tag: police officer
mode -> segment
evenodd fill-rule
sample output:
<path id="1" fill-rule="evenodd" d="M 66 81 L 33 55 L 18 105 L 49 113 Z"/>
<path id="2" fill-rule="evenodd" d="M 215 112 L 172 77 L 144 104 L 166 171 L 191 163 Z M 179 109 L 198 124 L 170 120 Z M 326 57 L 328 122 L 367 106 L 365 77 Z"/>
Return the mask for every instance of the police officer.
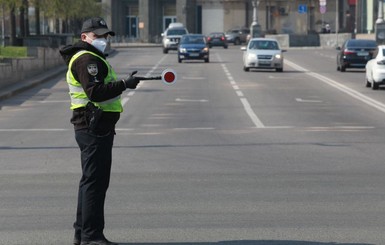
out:
<path id="1" fill-rule="evenodd" d="M 71 107 L 73 111 L 71 122 L 74 126 L 76 140 L 81 153 L 81 161 L 82 175 L 79 185 L 76 219 L 74 225 L 75 233 L 73 245 L 115 245 L 104 237 L 104 203 L 110 179 L 112 147 L 115 133 L 115 126 L 123 110 L 120 96 L 127 88 L 135 89 L 140 81 L 140 77 L 135 77 L 134 72 L 125 79 L 118 80 L 114 71 L 106 59 L 104 52 L 107 45 L 107 35 L 115 36 L 114 32 L 109 30 L 103 18 L 96 17 L 86 20 L 83 24 L 81 32 L 81 41 L 65 47 L 59 50 L 68 67 L 66 78 L 69 88 L 69 92 L 71 99 Z"/>

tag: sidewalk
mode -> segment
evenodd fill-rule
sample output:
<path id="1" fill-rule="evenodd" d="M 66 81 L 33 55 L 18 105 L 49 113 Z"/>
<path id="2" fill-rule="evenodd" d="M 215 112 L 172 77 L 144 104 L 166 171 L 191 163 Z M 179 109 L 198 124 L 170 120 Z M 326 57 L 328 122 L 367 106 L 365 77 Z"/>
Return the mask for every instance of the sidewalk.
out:
<path id="1" fill-rule="evenodd" d="M 10 97 L 14 95 L 22 92 L 33 87 L 48 81 L 53 78 L 60 75 L 64 77 L 65 77 L 65 73 L 67 68 L 65 65 L 59 67 L 53 68 L 36 76 L 30 78 L 30 79 L 15 83 L 15 84 L 3 87 L 0 91 L 0 100 L 2 100 Z"/>
<path id="2" fill-rule="evenodd" d="M 55 77 L 61 75 L 64 79 L 67 68 L 65 65 L 59 67 L 53 68 L 29 79 L 7 86 L 0 88 L 0 101 L 10 97 L 22 92 L 33 87 L 43 83 Z M 115 43 L 111 45 L 112 49 L 109 53 L 115 52 L 115 49 L 124 48 L 153 48 L 151 47 L 157 48 L 161 47 L 161 44 L 141 43 Z"/>

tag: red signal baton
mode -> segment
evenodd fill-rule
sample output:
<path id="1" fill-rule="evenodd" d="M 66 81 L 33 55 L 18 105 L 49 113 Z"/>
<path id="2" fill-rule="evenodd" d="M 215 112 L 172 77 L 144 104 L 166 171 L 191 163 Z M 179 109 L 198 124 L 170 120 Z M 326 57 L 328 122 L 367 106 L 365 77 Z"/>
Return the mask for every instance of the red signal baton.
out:
<path id="1" fill-rule="evenodd" d="M 167 69 L 162 72 L 162 81 L 167 84 L 171 84 L 175 83 L 177 79 L 177 75 L 175 71 L 171 69 Z"/>
<path id="2" fill-rule="evenodd" d="M 177 78 L 176 72 L 174 70 L 170 69 L 167 69 L 163 71 L 161 76 L 147 77 L 136 77 L 140 80 L 161 80 L 166 84 L 170 85 L 176 82 Z"/>

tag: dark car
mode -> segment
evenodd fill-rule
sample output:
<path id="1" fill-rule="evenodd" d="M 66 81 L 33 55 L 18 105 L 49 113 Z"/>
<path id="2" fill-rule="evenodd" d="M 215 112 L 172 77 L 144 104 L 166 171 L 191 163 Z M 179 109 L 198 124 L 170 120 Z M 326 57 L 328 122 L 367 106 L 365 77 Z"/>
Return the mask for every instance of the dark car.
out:
<path id="1" fill-rule="evenodd" d="M 226 49 L 228 48 L 227 40 L 225 34 L 222 32 L 212 32 L 214 33 L 210 33 L 207 37 L 207 41 L 209 46 L 209 48 L 212 48 L 214 46 L 220 46 Z"/>
<path id="2" fill-rule="evenodd" d="M 366 63 L 373 58 L 373 52 L 377 49 L 377 44 L 375 40 L 359 39 L 348 39 L 341 47 L 337 47 L 338 52 L 337 55 L 337 70 L 343 72 L 348 68 L 365 68 Z"/>
<path id="3" fill-rule="evenodd" d="M 244 27 L 242 28 L 235 28 L 227 31 L 225 35 L 228 43 L 232 43 L 235 45 L 239 45 L 247 42 L 247 38 L 250 33 L 250 32 L 249 28 Z"/>
<path id="4" fill-rule="evenodd" d="M 204 60 L 206 63 L 209 62 L 209 49 L 206 41 L 206 37 L 204 35 L 200 34 L 187 34 L 182 36 L 181 40 L 178 47 L 178 62 L 180 63 L 184 60 Z"/>

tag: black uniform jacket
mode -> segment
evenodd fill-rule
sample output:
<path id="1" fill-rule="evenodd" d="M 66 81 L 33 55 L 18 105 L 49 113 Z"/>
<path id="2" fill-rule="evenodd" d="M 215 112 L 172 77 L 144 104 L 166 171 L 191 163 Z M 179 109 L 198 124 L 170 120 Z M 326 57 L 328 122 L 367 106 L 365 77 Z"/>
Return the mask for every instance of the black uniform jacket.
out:
<path id="1" fill-rule="evenodd" d="M 123 81 L 113 82 L 108 84 L 104 84 L 104 80 L 108 74 L 108 68 L 103 60 L 93 55 L 86 53 L 77 58 L 72 64 L 71 70 L 76 80 L 80 82 L 88 98 L 94 102 L 100 102 L 108 100 L 120 95 L 126 88 Z M 73 55 L 82 50 L 88 50 L 104 58 L 105 58 L 105 55 L 88 43 L 81 41 L 72 45 L 67 45 L 60 50 L 60 53 L 67 65 L 68 65 Z M 115 112 L 104 112 L 98 124 L 97 133 L 106 133 L 115 129 L 115 125 L 119 119 L 121 113 Z M 75 130 L 88 128 L 86 117 L 85 108 L 78 108 L 73 111 L 71 122 L 74 126 Z"/>

